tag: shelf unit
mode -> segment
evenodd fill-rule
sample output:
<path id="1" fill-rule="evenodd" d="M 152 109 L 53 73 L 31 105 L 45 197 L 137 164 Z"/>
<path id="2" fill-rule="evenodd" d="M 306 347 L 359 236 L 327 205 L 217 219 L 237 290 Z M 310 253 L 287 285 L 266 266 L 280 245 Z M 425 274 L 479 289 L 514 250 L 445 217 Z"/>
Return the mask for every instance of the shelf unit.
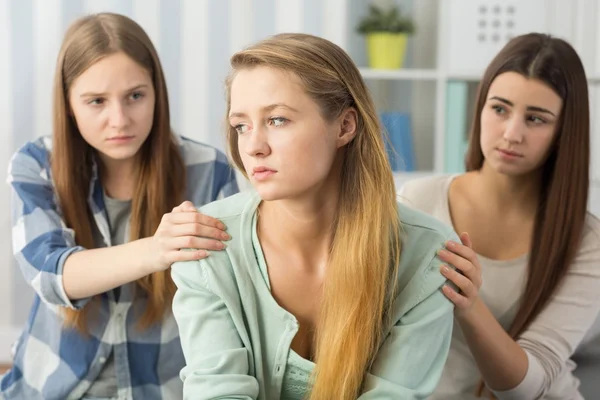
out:
<path id="1" fill-rule="evenodd" d="M 418 28 L 416 34 L 409 39 L 405 67 L 397 70 L 370 69 L 366 59 L 364 38 L 354 31 L 357 22 L 367 11 L 368 3 L 361 0 L 347 0 L 348 22 L 344 27 L 346 31 L 342 45 L 355 60 L 360 67 L 360 72 L 371 90 L 378 111 L 400 111 L 410 114 L 416 166 L 416 172 L 395 172 L 396 182 L 409 178 L 445 172 L 444 148 L 445 128 L 445 103 L 447 74 L 443 64 L 444 57 L 442 44 L 446 23 L 443 14 L 447 12 L 445 2 L 436 0 L 396 1 L 403 11 L 412 14 Z"/>
<path id="2" fill-rule="evenodd" d="M 379 111 L 393 110 L 410 112 L 414 116 L 412 133 L 414 138 L 418 169 L 414 172 L 399 172 L 395 174 L 397 182 L 420 176 L 453 172 L 460 172 L 463 147 L 451 141 L 462 135 L 465 141 L 470 122 L 476 87 L 489 60 L 473 68 L 453 69 L 450 48 L 451 35 L 464 28 L 454 23 L 451 17 L 457 13 L 468 15 L 469 11 L 456 7 L 471 7 L 475 4 L 521 7 L 521 3 L 510 0 L 506 2 L 493 2 L 482 0 L 395 0 L 404 12 L 409 12 L 415 20 L 417 31 L 409 40 L 405 67 L 397 70 L 370 69 L 367 65 L 364 38 L 355 32 L 354 28 L 359 19 L 367 12 L 368 3 L 361 0 L 345 0 L 348 20 L 343 26 L 342 45 L 360 66 L 360 71 L 371 91 Z M 535 26 L 540 30 L 565 39 L 573 44 L 583 61 L 587 72 L 590 90 L 592 118 L 592 186 L 600 188 L 600 28 L 594 27 L 596 17 L 600 17 L 600 0 L 594 1 L 575 0 L 572 4 L 558 0 L 547 0 L 536 5 L 544 18 Z M 454 98 L 454 84 L 466 84 L 467 107 L 452 107 L 447 98 Z M 460 125 L 455 124 L 456 112 L 462 113 Z M 521 24 L 527 27 L 531 26 L 521 20 Z M 533 3 L 522 7 L 533 7 Z M 458 133 L 456 126 L 461 126 Z"/>
<path id="3" fill-rule="evenodd" d="M 421 81 L 434 81 L 439 78 L 440 74 L 436 69 L 418 69 L 406 68 L 395 70 L 374 69 L 368 68 L 359 68 L 360 71 L 364 79 L 369 80 L 375 80 L 379 79 L 388 80 L 398 80 Z"/>
<path id="4" fill-rule="evenodd" d="M 396 70 L 375 69 L 362 66 L 359 70 L 365 80 L 379 80 L 434 81 L 439 79 L 446 80 L 450 80 L 474 82 L 478 82 L 481 78 L 482 74 L 475 72 L 470 72 L 454 73 L 448 74 L 436 69 L 403 68 Z M 590 75 L 586 77 L 590 84 L 600 84 L 600 75 Z"/>

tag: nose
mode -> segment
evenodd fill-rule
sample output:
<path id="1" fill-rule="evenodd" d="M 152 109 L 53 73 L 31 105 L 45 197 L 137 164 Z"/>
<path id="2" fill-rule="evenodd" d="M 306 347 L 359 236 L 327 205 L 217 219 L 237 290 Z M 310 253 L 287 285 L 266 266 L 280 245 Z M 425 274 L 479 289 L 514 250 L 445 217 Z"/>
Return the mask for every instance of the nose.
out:
<path id="1" fill-rule="evenodd" d="M 129 119 L 127 110 L 126 106 L 120 102 L 114 102 L 109 109 L 109 123 L 111 128 L 117 129 L 121 129 L 125 128 L 128 124 Z"/>
<path id="2" fill-rule="evenodd" d="M 507 142 L 512 143 L 519 144 L 523 142 L 525 134 L 525 128 L 526 130 L 525 124 L 520 117 L 515 116 L 507 122 L 503 137 Z"/>
<path id="3" fill-rule="evenodd" d="M 244 150 L 249 156 L 256 157 L 264 157 L 269 155 L 271 151 L 268 141 L 268 136 L 267 129 L 260 126 L 256 126 L 248 135 L 242 136 L 239 139 L 244 141 Z"/>

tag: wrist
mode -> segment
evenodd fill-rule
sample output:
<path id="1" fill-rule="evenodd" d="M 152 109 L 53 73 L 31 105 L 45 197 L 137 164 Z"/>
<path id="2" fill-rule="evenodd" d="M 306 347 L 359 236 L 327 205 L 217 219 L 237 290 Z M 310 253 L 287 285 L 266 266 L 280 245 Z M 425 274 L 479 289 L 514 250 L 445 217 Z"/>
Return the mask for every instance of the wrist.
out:
<path id="1" fill-rule="evenodd" d="M 481 312 L 485 307 L 485 305 L 478 296 L 474 302 L 473 302 L 472 306 L 466 309 L 456 309 L 455 314 L 456 319 L 461 323 L 471 324 L 475 323 L 480 320 Z"/>
<path id="2" fill-rule="evenodd" d="M 156 272 L 152 257 L 152 238 L 143 238 L 128 243 L 127 245 L 131 246 L 131 253 L 133 257 L 131 257 L 132 262 L 132 266 L 140 277 L 146 276 Z"/>

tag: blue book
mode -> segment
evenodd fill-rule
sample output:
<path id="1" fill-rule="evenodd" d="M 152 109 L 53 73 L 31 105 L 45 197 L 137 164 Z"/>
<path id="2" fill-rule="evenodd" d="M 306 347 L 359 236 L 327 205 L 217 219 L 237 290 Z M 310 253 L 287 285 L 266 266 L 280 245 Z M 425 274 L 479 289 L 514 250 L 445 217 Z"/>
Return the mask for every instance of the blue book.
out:
<path id="1" fill-rule="evenodd" d="M 387 133 L 386 144 L 386 148 L 389 160 L 393 171 L 397 172 L 401 171 L 404 172 L 415 171 L 415 165 L 414 148 L 410 114 L 399 112 L 382 112 L 380 118 L 384 129 Z"/>

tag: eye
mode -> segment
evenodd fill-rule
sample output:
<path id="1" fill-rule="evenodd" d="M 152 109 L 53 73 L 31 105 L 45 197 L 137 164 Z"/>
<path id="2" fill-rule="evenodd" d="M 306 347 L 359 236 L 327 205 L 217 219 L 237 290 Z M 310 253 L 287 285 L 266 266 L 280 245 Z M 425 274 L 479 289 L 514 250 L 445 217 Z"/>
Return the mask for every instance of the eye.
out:
<path id="1" fill-rule="evenodd" d="M 285 118 L 281 117 L 273 117 L 269 119 L 269 125 L 275 126 L 276 127 L 280 127 L 285 125 L 289 120 Z"/>
<path id="2" fill-rule="evenodd" d="M 491 107 L 495 112 L 496 114 L 501 115 L 505 114 L 506 113 L 506 109 L 502 106 L 498 105 L 494 105 Z"/>
<path id="3" fill-rule="evenodd" d="M 546 120 L 534 115 L 531 115 L 527 117 L 528 122 L 532 122 L 535 125 L 540 125 L 546 123 Z"/>
<path id="4" fill-rule="evenodd" d="M 134 100 L 138 100 L 144 97 L 144 93 L 140 92 L 134 92 L 129 96 Z"/>
<path id="5" fill-rule="evenodd" d="M 248 130 L 248 126 L 244 124 L 240 124 L 233 126 L 233 127 L 236 131 L 238 134 L 242 134 L 247 132 Z"/>
<path id="6" fill-rule="evenodd" d="M 93 105 L 101 105 L 103 104 L 105 100 L 102 98 L 95 98 L 88 101 L 88 104 Z"/>

